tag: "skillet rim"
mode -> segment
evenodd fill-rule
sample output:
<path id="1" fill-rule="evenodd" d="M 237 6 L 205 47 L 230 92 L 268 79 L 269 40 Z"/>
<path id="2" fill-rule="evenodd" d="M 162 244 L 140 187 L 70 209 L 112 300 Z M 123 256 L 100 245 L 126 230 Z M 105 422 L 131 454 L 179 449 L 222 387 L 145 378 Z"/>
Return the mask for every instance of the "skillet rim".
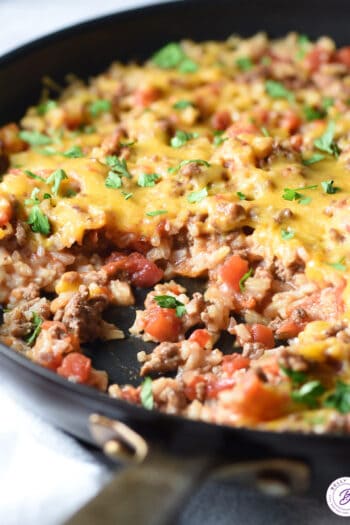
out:
<path id="1" fill-rule="evenodd" d="M 247 427 L 237 427 L 191 419 L 186 417 L 162 412 L 158 410 L 148 410 L 143 407 L 123 400 L 112 398 L 106 393 L 82 384 L 74 383 L 43 367 L 33 362 L 12 348 L 0 343 L 0 361 L 5 357 L 17 365 L 30 371 L 34 376 L 39 375 L 60 389 L 73 392 L 81 396 L 85 399 L 90 399 L 100 404 L 106 404 L 111 410 L 119 408 L 118 420 L 122 411 L 128 416 L 134 417 L 141 422 L 146 421 L 150 423 L 164 423 L 171 422 L 204 431 L 217 429 L 241 437 L 255 436 L 276 438 L 281 437 L 311 441 L 321 439 L 323 443 L 330 441 L 345 442 L 349 441 L 349 435 L 326 432 L 321 434 L 287 430 L 288 431 L 277 431 L 254 429 Z M 81 30 L 85 31 L 111 22 L 115 19 L 126 19 L 131 16 L 141 17 L 145 14 L 164 10 L 168 12 L 172 9 L 177 9 L 181 4 L 194 6 L 198 4 L 197 0 L 167 0 L 166 2 L 156 3 L 145 6 L 138 6 L 124 9 L 69 25 L 23 44 L 11 50 L 0 56 L 0 68 L 9 65 L 19 59 L 24 58 L 33 51 L 54 43 L 62 38 L 76 34 Z M 201 4 L 212 5 L 212 0 L 201 0 Z M 222 4 L 229 4 L 231 0 L 221 0 Z"/>

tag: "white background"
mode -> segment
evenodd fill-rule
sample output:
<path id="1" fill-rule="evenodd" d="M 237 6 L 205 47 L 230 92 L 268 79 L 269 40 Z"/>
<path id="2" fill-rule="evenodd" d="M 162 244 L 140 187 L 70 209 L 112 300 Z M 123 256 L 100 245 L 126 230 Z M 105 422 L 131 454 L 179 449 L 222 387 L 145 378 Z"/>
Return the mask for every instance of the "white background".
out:
<path id="1" fill-rule="evenodd" d="M 13 401 L 10 392 L 3 387 L 0 368 L 0 525 L 59 525 L 95 493 L 109 479 L 111 472 L 83 447 L 74 440 L 27 412 Z M 272 525 L 331 525 L 338 523 L 345 523 L 344 519 L 335 517 L 327 508 L 324 503 L 297 499 L 286 501 L 269 500 L 257 494 L 227 485 L 208 483 L 192 500 L 179 520 L 179 525 L 264 525 L 268 522 Z M 79 21 L 133 6 L 144 5 L 151 2 L 138 0 L 0 0 L 0 55 L 13 48 L 34 38 Z"/>

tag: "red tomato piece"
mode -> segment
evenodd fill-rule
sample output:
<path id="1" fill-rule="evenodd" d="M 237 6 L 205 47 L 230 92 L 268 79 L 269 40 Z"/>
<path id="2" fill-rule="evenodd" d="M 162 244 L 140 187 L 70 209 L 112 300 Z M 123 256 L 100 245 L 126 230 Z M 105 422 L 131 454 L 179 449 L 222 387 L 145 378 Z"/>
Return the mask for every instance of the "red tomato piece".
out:
<path id="1" fill-rule="evenodd" d="M 175 309 L 163 308 L 152 308 L 147 314 L 147 318 L 144 331 L 158 341 L 162 342 L 166 341 L 173 342 L 177 340 L 181 330 L 181 320 L 176 315 Z"/>
<path id="2" fill-rule="evenodd" d="M 144 107 L 148 107 L 151 103 L 159 99 L 161 95 L 161 94 L 160 90 L 156 87 L 154 87 L 150 86 L 150 87 L 140 89 L 136 91 L 135 92 L 134 96 L 135 104 L 138 106 Z"/>
<path id="3" fill-rule="evenodd" d="M 66 378 L 73 377 L 80 383 L 85 383 L 89 378 L 91 370 L 91 359 L 87 357 L 80 353 L 73 352 L 64 357 L 62 364 L 57 370 L 58 374 Z"/>
<path id="4" fill-rule="evenodd" d="M 262 324 L 253 324 L 250 328 L 253 339 L 253 341 L 259 343 L 263 344 L 266 348 L 273 348 L 275 345 L 274 341 L 274 337 L 272 329 Z"/>
<path id="5" fill-rule="evenodd" d="M 192 401 L 198 398 L 198 395 L 199 385 L 204 385 L 202 386 L 206 387 L 206 382 L 205 378 L 201 375 L 195 375 L 190 381 L 185 384 L 184 391 L 186 397 L 191 401 Z"/>
<path id="6" fill-rule="evenodd" d="M 222 280 L 228 285 L 233 288 L 236 292 L 240 292 L 239 282 L 242 277 L 248 272 L 249 268 L 248 262 L 237 255 L 233 255 L 225 261 L 221 268 L 220 273 Z"/>
<path id="7" fill-rule="evenodd" d="M 223 131 L 230 126 L 231 122 L 232 122 L 230 113 L 225 110 L 224 110 L 216 112 L 213 116 L 212 121 L 213 128 L 216 130 Z"/>
<path id="8" fill-rule="evenodd" d="M 133 285 L 146 288 L 151 287 L 162 279 L 163 275 L 163 271 L 154 263 L 150 261 L 143 255 L 137 252 L 133 252 L 129 256 L 119 252 L 113 252 L 107 260 L 104 268 L 111 277 L 119 271 L 126 271 L 130 280 Z"/>
<path id="9" fill-rule="evenodd" d="M 230 355 L 225 355 L 223 358 L 222 367 L 223 371 L 229 375 L 231 375 L 237 370 L 244 368 L 248 368 L 250 363 L 250 359 L 238 353 L 234 353 Z"/>
<path id="10" fill-rule="evenodd" d="M 208 331 L 204 329 L 198 329 L 193 332 L 189 338 L 190 341 L 193 341 L 197 343 L 203 348 L 211 341 L 211 337 Z"/>
<path id="11" fill-rule="evenodd" d="M 305 61 L 308 68 L 312 73 L 318 70 L 322 64 L 330 62 L 332 54 L 331 50 L 327 50 L 317 46 L 315 46 L 305 57 Z"/>
<path id="12" fill-rule="evenodd" d="M 336 61 L 341 63 L 345 65 L 349 68 L 350 68 L 350 46 L 348 46 L 340 49 L 336 52 L 335 59 Z"/>
<path id="13" fill-rule="evenodd" d="M 302 121 L 300 117 L 295 113 L 291 111 L 287 111 L 283 117 L 282 117 L 280 125 L 282 129 L 284 129 L 289 132 L 288 133 L 292 134 L 293 133 L 299 128 L 302 123 Z"/>
<path id="14" fill-rule="evenodd" d="M 232 378 L 224 378 L 213 381 L 211 381 L 207 384 L 206 395 L 207 398 L 210 399 L 216 398 L 221 391 L 231 389 L 235 386 L 236 381 Z"/>
<path id="15" fill-rule="evenodd" d="M 11 204 L 8 199 L 2 196 L 0 196 L 0 227 L 5 225 L 8 224 L 12 217 L 13 213 L 13 209 Z"/>

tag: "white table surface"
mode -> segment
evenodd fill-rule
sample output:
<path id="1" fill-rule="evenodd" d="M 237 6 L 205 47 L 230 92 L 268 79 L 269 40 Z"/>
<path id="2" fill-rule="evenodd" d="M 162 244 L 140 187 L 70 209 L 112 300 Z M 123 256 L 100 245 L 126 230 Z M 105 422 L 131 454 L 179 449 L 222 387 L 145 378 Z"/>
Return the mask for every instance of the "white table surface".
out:
<path id="1" fill-rule="evenodd" d="M 97 492 L 112 475 L 111 471 L 79 443 L 26 411 L 12 400 L 10 391 L 4 387 L 0 371 L 0 525 L 59 525 Z M 338 523 L 345 523 L 344 519 L 335 517 L 324 505 L 314 501 L 290 500 L 273 501 L 252 492 L 212 482 L 206 484 L 191 501 L 179 519 L 179 525 L 264 525 L 268 522 L 272 525 L 332 525 Z M 0 0 L 0 55 L 32 39 L 71 24 L 131 6 L 145 5 L 152 2 L 140 0 Z"/>

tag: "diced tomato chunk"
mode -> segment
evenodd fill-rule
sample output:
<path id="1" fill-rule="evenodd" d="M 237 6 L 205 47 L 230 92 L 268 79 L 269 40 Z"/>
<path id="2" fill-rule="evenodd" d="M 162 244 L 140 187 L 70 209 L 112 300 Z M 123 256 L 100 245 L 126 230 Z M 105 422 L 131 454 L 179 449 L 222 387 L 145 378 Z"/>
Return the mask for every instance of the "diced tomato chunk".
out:
<path id="1" fill-rule="evenodd" d="M 322 64 L 330 62 L 332 56 L 332 52 L 316 45 L 305 57 L 305 62 L 308 68 L 312 73 L 318 70 Z"/>
<path id="2" fill-rule="evenodd" d="M 212 121 L 213 128 L 216 130 L 222 131 L 226 130 L 231 123 L 232 122 L 230 113 L 225 110 L 224 110 L 216 112 L 213 116 Z"/>
<path id="3" fill-rule="evenodd" d="M 283 116 L 280 124 L 281 128 L 286 130 L 287 132 L 292 134 L 293 133 L 299 128 L 302 122 L 301 118 L 294 112 L 292 111 L 287 111 Z"/>
<path id="4" fill-rule="evenodd" d="M 161 91 L 156 87 L 152 86 L 136 90 L 134 96 L 135 105 L 143 107 L 148 107 L 151 103 L 159 99 L 161 95 Z"/>
<path id="5" fill-rule="evenodd" d="M 231 389 L 235 386 L 236 381 L 232 378 L 224 378 L 208 382 L 206 392 L 206 396 L 208 399 L 212 399 L 216 398 L 221 391 Z"/>
<path id="6" fill-rule="evenodd" d="M 249 266 L 247 261 L 237 255 L 233 255 L 225 261 L 221 268 L 220 273 L 222 280 L 228 285 L 238 292 L 240 291 L 239 282 L 242 277 L 248 272 Z"/>
<path id="7" fill-rule="evenodd" d="M 173 342 L 177 340 L 181 330 L 181 320 L 176 315 L 175 309 L 163 308 L 154 307 L 147 314 L 147 318 L 144 331 L 158 341 L 162 342 L 166 341 Z"/>
<path id="8" fill-rule="evenodd" d="M 184 391 L 186 397 L 191 401 L 192 401 L 199 398 L 198 397 L 199 391 L 201 387 L 199 386 L 202 385 L 204 389 L 205 387 L 206 389 L 206 382 L 205 378 L 201 375 L 200 374 L 191 378 L 191 380 L 186 382 L 185 384 Z"/>
<path id="9" fill-rule="evenodd" d="M 81 383 L 85 383 L 89 379 L 91 368 L 91 359 L 87 357 L 80 353 L 73 352 L 64 357 L 62 364 L 57 370 L 57 373 L 62 376 L 68 378 L 73 377 L 77 382 Z"/>
<path id="10" fill-rule="evenodd" d="M 203 348 L 205 348 L 207 344 L 211 341 L 211 337 L 208 331 L 204 329 L 198 329 L 193 332 L 189 338 L 190 341 L 193 341 L 197 343 Z"/>
<path id="11" fill-rule="evenodd" d="M 13 213 L 13 209 L 11 204 L 8 199 L 2 196 L 0 196 L 0 227 L 5 225 L 8 224 L 12 217 Z"/>
<path id="12" fill-rule="evenodd" d="M 230 355 L 225 355 L 223 358 L 222 367 L 223 371 L 229 375 L 231 375 L 237 370 L 244 368 L 248 368 L 250 363 L 250 359 L 238 353 L 234 353 Z"/>
<path id="13" fill-rule="evenodd" d="M 259 343 L 263 344 L 266 348 L 273 348 L 275 345 L 274 341 L 274 337 L 272 329 L 262 324 L 252 324 L 250 328 L 253 339 L 253 341 Z"/>
<path id="14" fill-rule="evenodd" d="M 146 288 L 151 287 L 162 279 L 163 275 L 163 271 L 154 263 L 141 254 L 136 252 L 131 253 L 130 255 L 126 255 L 119 252 L 114 252 L 106 261 L 105 269 L 109 275 L 113 275 L 119 271 L 126 271 L 131 282 L 135 286 Z"/>
<path id="15" fill-rule="evenodd" d="M 341 63 L 345 65 L 349 68 L 350 68 L 350 46 L 348 46 L 340 49 L 336 52 L 335 59 L 336 61 Z"/>

